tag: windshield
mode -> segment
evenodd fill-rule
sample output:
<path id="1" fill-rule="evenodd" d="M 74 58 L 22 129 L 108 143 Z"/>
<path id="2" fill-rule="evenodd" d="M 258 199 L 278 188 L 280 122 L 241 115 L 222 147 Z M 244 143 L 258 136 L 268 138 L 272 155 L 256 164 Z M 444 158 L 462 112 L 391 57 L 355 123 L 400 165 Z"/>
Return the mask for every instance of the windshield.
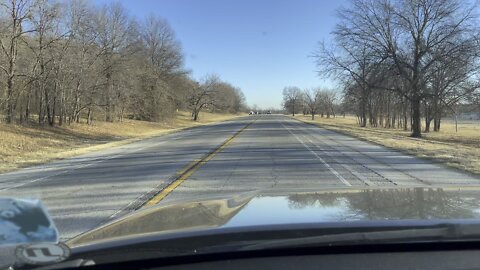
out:
<path id="1" fill-rule="evenodd" d="M 132 0 L 124 1 L 96 0 L 5 0 L 0 5 L 0 199 L 8 203 L 0 204 L 0 247 L 14 262 L 22 251 L 12 252 L 19 245 L 67 243 L 55 246 L 58 252 L 70 251 L 75 245 L 135 237 L 139 235 L 287 224 L 313 224 L 371 222 L 372 228 L 379 228 L 377 221 L 446 221 L 453 224 L 462 220 L 479 221 L 480 173 L 480 9 L 477 1 L 446 0 L 436 1 L 425 0 L 259 1 Z M 273 241 L 258 248 L 281 243 Z"/>

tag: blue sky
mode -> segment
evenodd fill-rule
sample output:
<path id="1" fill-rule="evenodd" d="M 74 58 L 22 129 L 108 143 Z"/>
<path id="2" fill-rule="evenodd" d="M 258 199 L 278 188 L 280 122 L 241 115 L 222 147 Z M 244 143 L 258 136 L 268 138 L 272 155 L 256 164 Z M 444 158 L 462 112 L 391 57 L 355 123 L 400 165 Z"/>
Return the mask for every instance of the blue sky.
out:
<path id="1" fill-rule="evenodd" d="M 321 79 L 316 75 L 314 60 L 309 56 L 315 49 L 319 41 L 323 40 L 327 41 L 331 38 L 329 34 L 335 24 L 335 10 L 346 1 L 294 0 L 214 0 L 126 0 L 120 2 L 129 10 L 130 14 L 140 19 L 152 13 L 167 19 L 181 43 L 185 56 L 186 67 L 191 70 L 194 78 L 198 80 L 208 74 L 217 74 L 223 79 L 242 89 L 249 105 L 255 104 L 261 107 L 280 107 L 283 87 L 292 85 L 304 88 L 318 86 L 333 87 L 333 82 Z M 107 0 L 94 0 L 95 3 L 110 2 Z"/>

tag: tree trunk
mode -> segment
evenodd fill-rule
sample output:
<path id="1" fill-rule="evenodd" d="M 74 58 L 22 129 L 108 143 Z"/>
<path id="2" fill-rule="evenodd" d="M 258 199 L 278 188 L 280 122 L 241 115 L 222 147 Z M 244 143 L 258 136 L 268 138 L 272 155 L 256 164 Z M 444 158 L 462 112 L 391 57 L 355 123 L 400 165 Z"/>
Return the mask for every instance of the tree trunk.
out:
<path id="1" fill-rule="evenodd" d="M 60 126 L 62 126 L 64 121 L 64 110 L 61 108 L 60 107 L 60 112 L 58 124 Z"/>
<path id="2" fill-rule="evenodd" d="M 15 119 L 14 100 L 14 88 L 13 90 L 14 84 L 14 77 L 12 76 L 8 76 L 7 81 L 7 110 L 6 123 L 11 124 L 9 123 L 13 123 Z"/>
<path id="3" fill-rule="evenodd" d="M 425 119 L 425 130 L 423 130 L 427 133 L 430 132 L 430 128 L 431 122 L 432 119 L 428 117 Z"/>
<path id="4" fill-rule="evenodd" d="M 360 102 L 360 126 L 362 127 L 366 127 L 367 121 L 366 113 L 367 107 L 367 103 L 365 95 L 362 95 Z"/>
<path id="5" fill-rule="evenodd" d="M 61 126 L 62 126 L 64 122 L 65 110 L 65 95 L 63 89 L 60 92 L 60 102 L 59 107 L 60 111 L 59 114 L 59 118 L 58 125 Z"/>
<path id="6" fill-rule="evenodd" d="M 441 123 L 441 118 L 439 117 L 435 122 L 436 128 L 437 130 L 436 129 L 437 132 L 440 131 Z"/>
<path id="7" fill-rule="evenodd" d="M 53 99 L 52 110 L 51 115 L 51 119 L 50 126 L 54 126 L 55 125 L 56 113 L 57 113 L 56 109 L 57 103 L 57 99 L 56 94 Z"/>
<path id="8" fill-rule="evenodd" d="M 193 121 L 197 121 L 198 120 L 199 112 L 197 111 L 195 111 Z"/>
<path id="9" fill-rule="evenodd" d="M 31 96 L 31 92 L 29 92 L 29 94 L 27 96 L 25 111 L 25 119 L 28 123 L 28 121 L 30 117 L 30 108 Z"/>
<path id="10" fill-rule="evenodd" d="M 88 107 L 87 116 L 87 124 L 90 125 L 92 124 L 92 110 L 90 106 Z"/>
<path id="11" fill-rule="evenodd" d="M 38 94 L 39 98 L 39 102 L 38 123 L 41 124 L 44 122 L 44 96 L 42 92 L 38 91 L 37 93 L 40 93 Z"/>
<path id="12" fill-rule="evenodd" d="M 109 71 L 108 71 L 106 75 L 107 81 L 106 89 L 105 93 L 106 103 L 105 109 L 106 113 L 105 118 L 106 122 L 113 122 L 112 112 L 111 95 L 111 86 L 112 88 L 111 76 L 112 76 Z"/>
<path id="13" fill-rule="evenodd" d="M 418 97 L 414 97 L 412 100 L 411 104 L 412 108 L 412 130 L 411 137 L 417 138 L 421 138 L 421 99 Z"/>
<path id="14" fill-rule="evenodd" d="M 50 103 L 50 99 L 48 91 L 46 87 L 42 87 L 44 88 L 45 102 L 45 108 L 47 116 L 47 120 L 49 125 L 52 125 L 53 121 L 51 112 L 52 112 L 51 104 Z"/>
<path id="15" fill-rule="evenodd" d="M 440 131 L 441 112 L 441 111 L 440 107 L 437 100 L 436 102 L 435 100 L 434 105 L 434 132 L 436 132 Z"/>
<path id="16" fill-rule="evenodd" d="M 425 109 L 425 127 L 424 132 L 426 132 L 426 133 L 430 132 L 430 125 L 432 118 L 431 114 L 431 110 L 426 102 L 424 103 Z"/>

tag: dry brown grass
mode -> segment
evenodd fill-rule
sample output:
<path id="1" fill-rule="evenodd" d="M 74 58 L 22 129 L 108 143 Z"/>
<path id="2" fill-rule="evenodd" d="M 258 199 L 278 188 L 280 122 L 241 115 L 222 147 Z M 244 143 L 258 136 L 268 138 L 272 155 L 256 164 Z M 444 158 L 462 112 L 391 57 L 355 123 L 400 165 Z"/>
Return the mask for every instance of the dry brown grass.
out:
<path id="1" fill-rule="evenodd" d="M 87 125 L 83 123 L 72 125 L 68 127 L 49 127 L 34 125 L 8 125 L 0 122 L 0 172 L 5 172 L 32 165 L 43 163 L 51 160 L 64 158 L 121 145 L 150 137 L 174 132 L 185 128 L 227 120 L 238 116 L 226 114 L 201 113 L 199 122 L 190 121 L 189 112 L 179 112 L 173 120 L 160 123 L 130 120 L 112 123 L 98 121 L 91 125 Z"/>
<path id="2" fill-rule="evenodd" d="M 330 119 L 317 117 L 312 121 L 310 116 L 305 116 L 301 115 L 294 118 L 310 123 L 313 123 L 319 126 L 380 144 L 392 148 L 396 149 L 424 158 L 430 158 L 438 160 L 450 166 L 477 174 L 480 174 L 480 123 L 472 121 L 468 122 L 463 122 L 458 124 L 458 132 L 455 132 L 455 124 L 451 121 L 443 121 L 440 132 L 423 133 L 423 139 L 409 138 L 410 132 L 396 129 L 374 128 L 369 127 L 363 128 L 359 127 L 355 117 L 350 116 L 333 118 Z"/>

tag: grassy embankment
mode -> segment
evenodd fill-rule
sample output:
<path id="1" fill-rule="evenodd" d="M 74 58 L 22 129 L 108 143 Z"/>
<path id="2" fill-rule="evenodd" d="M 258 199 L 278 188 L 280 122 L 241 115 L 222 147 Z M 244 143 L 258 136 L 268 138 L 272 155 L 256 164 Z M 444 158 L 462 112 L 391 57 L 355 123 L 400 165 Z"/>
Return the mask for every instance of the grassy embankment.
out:
<path id="1" fill-rule="evenodd" d="M 305 122 L 312 123 L 328 129 L 350 135 L 385 146 L 403 151 L 424 158 L 430 158 L 438 160 L 449 166 L 457 168 L 477 174 L 480 174 L 480 122 L 471 121 L 459 122 L 458 127 L 458 132 L 455 132 L 455 125 L 453 121 L 443 120 L 440 132 L 423 133 L 423 139 L 409 138 L 410 132 L 396 129 L 374 128 L 369 127 L 363 128 L 359 127 L 355 117 L 351 116 L 332 118 L 331 119 L 316 117 L 313 122 L 310 116 L 299 115 L 294 117 Z"/>
<path id="2" fill-rule="evenodd" d="M 84 123 L 76 124 L 66 127 L 49 127 L 33 125 L 8 125 L 0 122 L 0 173 L 5 172 L 32 165 L 44 163 L 51 160 L 60 159 L 121 145 L 149 137 L 161 135 L 173 132 L 189 127 L 227 120 L 238 116 L 226 114 L 201 113 L 199 122 L 193 122 L 188 112 L 179 112 L 175 118 L 170 121 L 161 123 L 130 120 L 112 123 L 97 121 L 92 126 Z"/>

